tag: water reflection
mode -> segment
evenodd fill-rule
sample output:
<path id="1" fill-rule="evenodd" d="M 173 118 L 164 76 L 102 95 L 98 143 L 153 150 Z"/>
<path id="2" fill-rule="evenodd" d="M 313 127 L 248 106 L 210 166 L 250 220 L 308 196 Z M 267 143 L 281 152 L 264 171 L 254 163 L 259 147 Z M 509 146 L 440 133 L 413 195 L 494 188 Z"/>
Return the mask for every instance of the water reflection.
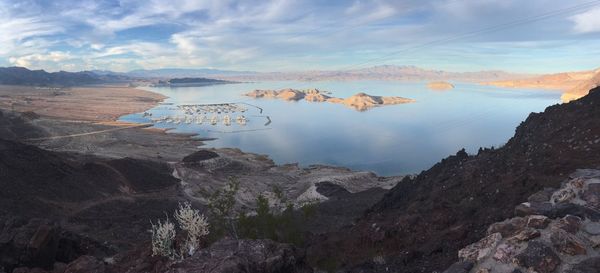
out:
<path id="1" fill-rule="evenodd" d="M 442 158 L 463 148 L 474 154 L 480 147 L 498 146 L 503 144 L 513 135 L 515 127 L 531 112 L 538 112 L 550 105 L 560 102 L 560 93 L 550 91 L 508 89 L 468 84 L 455 84 L 455 89 L 444 92 L 437 92 L 427 89 L 424 83 L 369 82 L 272 82 L 177 88 L 150 88 L 171 98 L 166 101 L 174 105 L 160 105 L 148 111 L 154 117 L 172 115 L 177 105 L 232 103 L 238 105 L 254 104 L 244 114 L 247 119 L 246 129 L 268 129 L 237 132 L 231 128 L 238 125 L 226 126 L 221 122 L 215 125 L 190 123 L 170 124 L 155 124 L 161 128 L 175 128 L 175 132 L 197 133 L 204 138 L 218 138 L 205 144 L 209 147 L 236 147 L 248 152 L 267 154 L 278 163 L 325 164 L 341 165 L 355 169 L 370 170 L 383 175 L 414 173 L 429 167 Z M 381 96 L 398 96 L 415 99 L 415 103 L 377 107 L 365 112 L 359 112 L 336 104 L 301 101 L 294 102 L 271 99 L 252 99 L 241 95 L 255 89 L 279 89 L 283 87 L 299 89 L 314 88 L 330 91 L 334 97 L 347 97 L 360 92 Z M 123 116 L 123 120 L 148 122 L 149 118 L 139 114 Z"/>

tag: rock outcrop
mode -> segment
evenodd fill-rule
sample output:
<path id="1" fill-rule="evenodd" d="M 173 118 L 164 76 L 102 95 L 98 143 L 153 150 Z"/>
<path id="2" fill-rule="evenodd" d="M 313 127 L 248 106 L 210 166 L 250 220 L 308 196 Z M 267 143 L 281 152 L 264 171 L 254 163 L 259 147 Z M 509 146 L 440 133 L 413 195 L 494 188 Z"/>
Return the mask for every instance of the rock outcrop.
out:
<path id="1" fill-rule="evenodd" d="M 455 86 L 452 84 L 448 82 L 438 81 L 440 82 L 431 82 L 427 84 L 427 87 L 432 90 L 446 90 L 453 89 Z"/>
<path id="2" fill-rule="evenodd" d="M 341 104 L 345 105 L 358 111 L 364 111 L 378 106 L 399 104 L 415 102 L 415 100 L 396 96 L 387 97 L 383 96 L 373 96 L 361 92 L 347 98 L 339 98 L 327 96 L 317 89 L 311 89 L 304 91 L 297 90 L 287 88 L 289 89 L 275 90 L 254 90 L 243 95 L 256 98 L 275 98 L 290 101 L 298 101 L 303 99 L 310 102 L 327 102 Z"/>
<path id="3" fill-rule="evenodd" d="M 560 189 L 552 191 L 548 198 L 539 198 L 539 194 L 531 195 L 536 200 L 523 203 L 516 207 L 515 211 L 518 216 L 504 221 L 492 224 L 487 230 L 487 236 L 483 239 L 462 249 L 458 252 L 459 262 L 444 272 L 462 272 L 452 269 L 466 262 L 472 264 L 472 268 L 461 270 L 465 273 L 470 272 L 474 273 L 483 272 L 497 273 L 528 272 L 550 273 L 557 272 L 579 272 L 584 273 L 600 272 L 600 212 L 598 208 L 600 197 L 600 170 L 580 170 L 570 176 L 570 180 L 564 183 Z M 545 207 L 545 210 L 525 209 L 532 207 Z M 549 192 L 543 189 L 543 194 Z M 542 202 L 546 206 L 539 206 Z"/>

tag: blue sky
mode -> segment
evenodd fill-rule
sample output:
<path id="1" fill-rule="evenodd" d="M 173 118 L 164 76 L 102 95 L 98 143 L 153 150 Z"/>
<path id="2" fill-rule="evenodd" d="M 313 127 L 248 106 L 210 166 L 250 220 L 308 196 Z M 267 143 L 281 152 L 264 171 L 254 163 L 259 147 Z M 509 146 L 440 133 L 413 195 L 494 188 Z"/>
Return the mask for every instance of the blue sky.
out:
<path id="1" fill-rule="evenodd" d="M 600 1 L 580 0 L 565 1 L 559 0 L 373 0 L 369 1 L 351 0 L 321 1 L 313 0 L 249 0 L 245 1 L 225 0 L 104 0 L 92 1 L 42 0 L 34 1 L 0 0 L 0 66 L 23 66 L 33 69 L 76 71 L 94 69 L 121 71 L 177 67 L 186 68 L 213 68 L 237 70 L 274 71 L 319 70 L 361 68 L 383 64 L 414 65 L 426 68 L 456 71 L 501 70 L 520 72 L 541 73 L 600 68 Z M 495 31 L 475 32 L 491 28 Z"/>

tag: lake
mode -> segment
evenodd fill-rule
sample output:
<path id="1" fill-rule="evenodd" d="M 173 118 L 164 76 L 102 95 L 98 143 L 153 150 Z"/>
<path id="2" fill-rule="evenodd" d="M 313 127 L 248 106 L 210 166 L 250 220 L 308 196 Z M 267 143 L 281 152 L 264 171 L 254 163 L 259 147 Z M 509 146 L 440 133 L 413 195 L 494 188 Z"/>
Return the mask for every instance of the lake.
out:
<path id="1" fill-rule="evenodd" d="M 425 83 L 410 83 L 386 81 L 358 81 L 354 82 L 267 82 L 218 85 L 198 87 L 143 87 L 169 97 L 165 103 L 147 111 L 153 115 L 145 117 L 141 113 L 123 116 L 120 121 L 145 122 L 165 116 L 185 117 L 185 113 L 176 106 L 186 104 L 204 104 L 235 103 L 238 109 L 245 108 L 245 113 L 222 113 L 218 116 L 229 115 L 233 121 L 228 127 L 220 120 L 213 126 L 206 119 L 202 124 L 190 123 L 155 123 L 156 128 L 175 128 L 169 132 L 197 133 L 201 138 L 217 138 L 206 142 L 206 147 L 235 147 L 247 152 L 266 154 L 278 164 L 299 162 L 302 166 L 320 164 L 343 166 L 358 170 L 369 170 L 381 175 L 413 174 L 429 168 L 443 158 L 463 148 L 469 153 L 476 153 L 479 147 L 501 146 L 512 136 L 517 125 L 531 113 L 543 111 L 546 107 L 560 102 L 560 93 L 556 91 L 512 89 L 457 83 L 455 89 L 444 91 L 434 91 L 427 88 Z M 288 87 L 298 89 L 316 88 L 331 92 L 333 97 L 348 97 L 359 92 L 381 96 L 398 96 L 415 99 L 415 103 L 384 106 L 360 112 L 340 104 L 309 102 L 303 101 L 293 102 L 274 99 L 254 99 L 241 95 L 255 89 L 279 89 Z M 235 122 L 235 118 L 242 115 L 248 120 L 244 126 Z M 218 114 L 206 112 L 207 119 Z"/>

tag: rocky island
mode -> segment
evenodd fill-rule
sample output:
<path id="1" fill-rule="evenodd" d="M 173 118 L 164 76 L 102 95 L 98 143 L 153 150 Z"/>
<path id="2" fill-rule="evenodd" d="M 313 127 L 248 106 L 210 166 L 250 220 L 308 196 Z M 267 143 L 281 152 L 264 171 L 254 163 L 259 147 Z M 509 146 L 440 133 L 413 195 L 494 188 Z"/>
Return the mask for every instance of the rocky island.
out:
<path id="1" fill-rule="evenodd" d="M 378 106 L 399 104 L 415 102 L 415 100 L 396 96 L 373 96 L 361 92 L 347 98 L 339 98 L 326 95 L 327 92 L 316 89 L 300 90 L 285 88 L 287 89 L 275 90 L 254 90 L 243 95 L 255 98 L 273 98 L 291 101 L 296 101 L 303 100 L 311 102 L 326 102 L 342 104 L 359 111 L 365 111 Z"/>
<path id="2" fill-rule="evenodd" d="M 453 89 L 455 86 L 452 84 L 448 82 L 440 81 L 436 81 L 438 82 L 431 82 L 427 84 L 427 87 L 432 90 L 446 90 Z"/>

